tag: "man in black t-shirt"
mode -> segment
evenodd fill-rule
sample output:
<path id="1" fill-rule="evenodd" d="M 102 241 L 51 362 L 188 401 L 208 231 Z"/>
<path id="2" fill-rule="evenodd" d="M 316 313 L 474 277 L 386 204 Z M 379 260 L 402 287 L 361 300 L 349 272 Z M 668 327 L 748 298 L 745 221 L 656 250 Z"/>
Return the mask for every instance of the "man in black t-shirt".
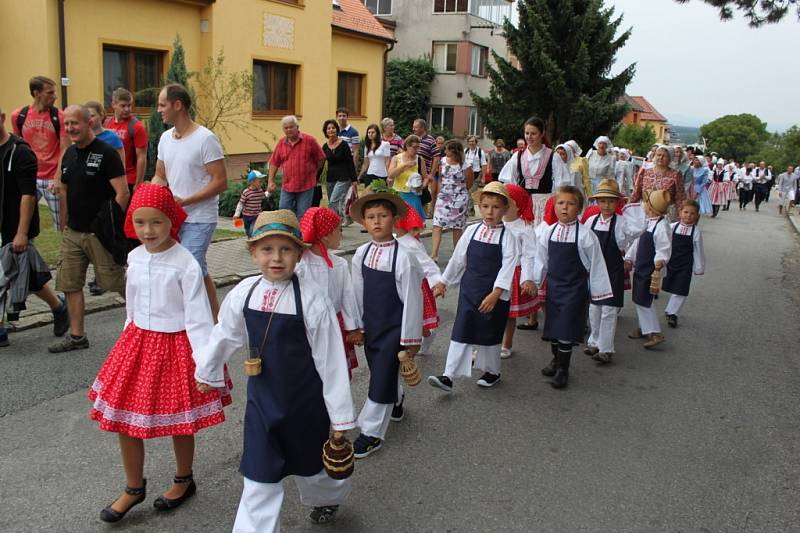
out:
<path id="1" fill-rule="evenodd" d="M 67 224 L 62 236 L 61 251 L 62 259 L 57 272 L 56 288 L 65 292 L 70 316 L 70 331 L 62 340 L 50 346 L 48 350 L 55 353 L 88 348 L 89 344 L 84 328 L 84 296 L 82 291 L 89 262 L 94 266 L 97 284 L 103 288 L 125 295 L 125 272 L 123 267 L 115 263 L 111 254 L 101 243 L 95 234 L 98 217 L 101 210 L 113 198 L 123 211 L 128 204 L 129 194 L 124 166 L 116 150 L 109 145 L 95 138 L 90 125 L 90 113 L 84 106 L 72 105 L 65 110 L 64 117 L 66 132 L 73 143 L 64 154 L 61 166 L 62 190 L 66 192 Z"/>

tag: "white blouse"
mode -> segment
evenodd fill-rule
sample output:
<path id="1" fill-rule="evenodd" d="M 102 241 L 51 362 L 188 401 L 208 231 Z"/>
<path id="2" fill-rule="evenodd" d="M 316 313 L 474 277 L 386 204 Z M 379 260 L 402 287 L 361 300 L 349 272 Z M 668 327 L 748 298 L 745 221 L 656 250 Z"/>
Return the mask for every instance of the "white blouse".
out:
<path id="1" fill-rule="evenodd" d="M 422 329 L 423 307 L 421 285 L 424 275 L 423 270 L 413 255 L 403 246 L 397 245 L 396 249 L 397 257 L 395 268 L 395 283 L 398 296 L 403 303 L 402 323 L 400 344 L 405 346 L 420 345 L 422 341 Z M 384 272 L 391 272 L 396 240 L 387 242 L 377 243 L 373 241 L 364 244 L 356 250 L 351 263 L 351 273 L 359 316 L 363 317 L 364 309 L 364 298 L 370 296 L 364 294 L 364 282 L 362 272 L 362 264 L 366 263 L 369 268 Z M 369 248 L 369 255 L 365 257 Z"/>
<path id="2" fill-rule="evenodd" d="M 530 250 L 535 248 L 536 244 L 536 231 L 533 224 L 528 224 L 520 217 L 513 221 L 504 221 L 505 226 L 515 237 L 517 248 L 517 254 L 515 268 L 521 265 L 522 256 L 525 250 Z"/>
<path id="3" fill-rule="evenodd" d="M 195 352 L 196 367 L 195 376 L 197 381 L 218 387 L 224 386 L 223 368 L 233 355 L 248 346 L 249 342 L 243 310 L 247 295 L 253 285 L 257 284 L 250 299 L 249 309 L 286 314 L 296 314 L 295 299 L 291 281 L 271 282 L 260 275 L 244 279 L 227 295 L 221 306 L 217 323 L 205 345 Z M 332 427 L 336 430 L 346 430 L 354 427 L 354 413 L 344 346 L 339 326 L 332 304 L 325 294 L 319 290 L 319 286 L 306 279 L 299 278 L 303 315 L 307 336 L 315 366 L 323 385 L 322 392 Z"/>
<path id="4" fill-rule="evenodd" d="M 549 242 L 570 243 L 576 243 L 576 234 L 578 239 L 577 245 L 579 258 L 584 267 L 589 273 L 589 287 L 592 300 L 599 300 L 611 297 L 613 293 L 599 240 L 592 230 L 582 225 L 577 220 L 566 224 L 558 222 L 551 225 L 541 224 L 537 232 L 537 244 L 534 257 L 526 256 L 523 260 L 523 270 L 521 282 L 532 281 L 540 288 L 546 279 L 549 257 Z"/>
<path id="5" fill-rule="evenodd" d="M 503 231 L 503 224 L 489 226 L 481 222 L 469 226 L 464 232 L 457 244 L 442 276 L 442 280 L 448 287 L 459 284 L 467 267 L 467 251 L 470 241 L 474 239 L 480 242 L 496 245 L 500 245 L 501 234 L 503 235 L 502 246 L 502 263 L 492 288 L 502 288 L 500 299 L 505 301 L 510 299 L 510 291 L 518 253 L 516 239 L 512 231 Z"/>
<path id="6" fill-rule="evenodd" d="M 367 173 L 368 174 L 384 178 L 388 176 L 387 165 L 387 161 L 391 156 L 390 143 L 382 140 L 380 145 L 375 151 L 367 151 L 365 146 L 365 156 L 369 162 Z"/>
<path id="7" fill-rule="evenodd" d="M 596 151 L 592 150 L 587 157 L 590 179 L 594 180 L 607 179 L 615 179 L 615 173 L 616 159 L 612 153 L 608 153 L 604 156 L 599 155 Z"/>
<path id="8" fill-rule="evenodd" d="M 503 167 L 498 177 L 498 181 L 505 183 L 509 183 L 514 184 L 518 183 L 517 161 L 522 152 L 522 158 L 521 165 L 523 169 L 523 173 L 529 176 L 534 175 L 539 168 L 541 158 L 544 152 L 544 145 L 540 150 L 533 154 L 526 148 L 521 152 L 514 152 L 509 160 Z"/>
<path id="9" fill-rule="evenodd" d="M 341 313 L 346 331 L 351 331 L 362 328 L 362 321 L 356 302 L 348 262 L 343 258 L 333 254 L 329 254 L 333 267 L 329 267 L 323 258 L 307 249 L 303 254 L 295 269 L 296 274 L 301 278 L 309 279 L 326 291 L 336 313 Z"/>
<path id="10" fill-rule="evenodd" d="M 407 252 L 413 255 L 423 270 L 425 279 L 427 279 L 429 286 L 432 287 L 442 280 L 441 272 L 438 265 L 434 262 L 428 254 L 422 242 L 409 233 L 395 239 L 405 248 Z"/>
<path id="11" fill-rule="evenodd" d="M 171 333 L 185 330 L 192 347 L 195 351 L 206 342 L 213 326 L 213 317 L 207 295 L 200 266 L 188 250 L 177 243 L 167 250 L 154 254 L 147 251 L 144 244 L 129 252 L 126 287 L 126 326 L 131 322 L 141 329 L 160 332 Z"/>
<path id="12" fill-rule="evenodd" d="M 653 233 L 655 252 L 654 261 L 664 261 L 664 267 L 661 272 L 662 277 L 667 275 L 666 267 L 671 255 L 671 229 L 668 219 L 664 217 L 659 224 L 655 226 L 660 217 L 654 217 L 647 220 L 647 231 Z M 634 269 L 639 239 L 635 239 L 626 252 L 625 259 L 634 262 Z"/>
<path id="13" fill-rule="evenodd" d="M 703 240 L 701 230 L 696 225 L 693 237 L 693 275 L 704 275 L 706 261 L 705 260 Z M 692 231 L 692 226 L 685 225 L 680 222 L 676 222 L 671 224 L 670 236 L 674 233 L 681 235 L 690 235 Z"/>
<path id="14" fill-rule="evenodd" d="M 627 204 L 623 207 L 622 214 L 617 216 L 615 227 L 615 239 L 620 250 L 623 251 L 644 232 L 647 226 L 647 220 L 642 205 L 638 203 Z M 583 225 L 590 230 L 595 219 L 599 218 L 594 228 L 595 231 L 601 232 L 605 232 L 609 231 L 612 218 L 604 219 L 601 214 L 590 216 Z"/>

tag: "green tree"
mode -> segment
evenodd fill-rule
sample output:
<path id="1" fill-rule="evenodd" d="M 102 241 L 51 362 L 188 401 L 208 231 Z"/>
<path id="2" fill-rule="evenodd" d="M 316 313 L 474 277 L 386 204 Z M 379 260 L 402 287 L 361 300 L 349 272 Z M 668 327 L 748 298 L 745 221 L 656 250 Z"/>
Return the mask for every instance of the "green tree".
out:
<path id="1" fill-rule="evenodd" d="M 798 15 L 798 19 L 800 19 L 800 0 L 702 0 L 706 3 L 713 6 L 719 10 L 721 20 L 729 20 L 733 18 L 735 11 L 740 11 L 748 21 L 750 26 L 754 27 L 758 27 L 764 24 L 776 23 L 783 19 L 788 13 L 791 7 L 795 7 Z M 690 0 L 675 0 L 680 3 L 688 3 Z"/>
<path id="2" fill-rule="evenodd" d="M 732 158 L 740 162 L 750 159 L 763 149 L 764 144 L 770 136 L 766 128 L 766 123 L 762 122 L 757 116 L 750 114 L 741 114 L 737 115 L 726 115 L 700 127 L 700 136 L 706 139 L 709 150 L 717 152 L 727 159 Z"/>
<path id="3" fill-rule="evenodd" d="M 793 126 L 783 133 L 772 133 L 759 151 L 750 158 L 754 161 L 764 161 L 774 166 L 775 171 L 782 172 L 789 165 L 797 166 L 800 162 L 800 128 Z"/>
<path id="4" fill-rule="evenodd" d="M 511 54 L 519 61 L 519 68 L 493 51 L 494 66 L 490 65 L 488 70 L 491 83 L 490 96 L 471 95 L 486 125 L 496 137 L 511 139 L 519 137 L 525 120 L 534 114 L 545 120 L 551 141 L 575 139 L 583 146 L 590 146 L 596 136 L 612 132 L 628 110 L 620 101 L 634 74 L 635 65 L 630 65 L 615 76 L 609 75 L 617 53 L 630 37 L 631 29 L 616 34 L 623 17 L 614 17 L 614 8 L 604 8 L 602 0 L 519 0 L 518 5 L 519 21 L 516 27 L 507 20 L 503 27 Z"/>
<path id="5" fill-rule="evenodd" d="M 657 136 L 652 124 L 648 123 L 644 126 L 639 126 L 635 124 L 631 124 L 623 125 L 618 131 L 612 142 L 616 146 L 627 148 L 637 155 L 643 155 L 647 154 L 651 146 L 657 142 Z"/>
<path id="6" fill-rule="evenodd" d="M 431 86 L 435 77 L 435 70 L 429 56 L 413 59 L 393 59 L 388 62 L 386 68 L 387 87 L 386 92 L 386 111 L 388 116 L 393 118 L 397 134 L 404 137 L 410 134 L 414 119 L 427 117 L 430 104 Z"/>

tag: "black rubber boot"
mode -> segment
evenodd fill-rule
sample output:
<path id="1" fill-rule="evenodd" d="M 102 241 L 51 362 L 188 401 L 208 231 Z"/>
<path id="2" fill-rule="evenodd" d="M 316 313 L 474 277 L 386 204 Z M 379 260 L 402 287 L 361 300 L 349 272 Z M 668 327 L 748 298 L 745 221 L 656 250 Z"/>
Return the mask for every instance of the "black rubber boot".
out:
<path id="1" fill-rule="evenodd" d="M 556 359 L 557 363 L 556 371 L 551 383 L 552 387 L 558 389 L 566 388 L 568 382 L 570 361 L 571 359 L 572 346 L 568 344 L 558 344 L 558 355 Z"/>
<path id="2" fill-rule="evenodd" d="M 548 377 L 553 377 L 556 372 L 558 352 L 558 341 L 551 341 L 551 350 L 553 358 L 548 365 L 541 370 L 542 375 Z"/>

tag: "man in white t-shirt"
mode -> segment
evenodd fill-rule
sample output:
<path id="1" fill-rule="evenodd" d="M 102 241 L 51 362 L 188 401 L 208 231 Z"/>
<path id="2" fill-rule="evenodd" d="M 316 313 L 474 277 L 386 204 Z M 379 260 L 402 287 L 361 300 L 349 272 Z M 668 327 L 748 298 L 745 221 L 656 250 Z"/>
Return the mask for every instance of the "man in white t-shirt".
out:
<path id="1" fill-rule="evenodd" d="M 158 98 L 158 109 L 165 123 L 172 124 L 172 128 L 163 133 L 159 141 L 156 169 L 152 182 L 170 187 L 177 201 L 184 209 L 188 216 L 179 233 L 181 244 L 191 252 L 201 266 L 209 299 L 215 319 L 219 309 L 215 285 L 207 269 L 206 254 L 218 221 L 218 194 L 227 190 L 227 177 L 221 143 L 214 133 L 193 121 L 190 116 L 191 97 L 186 88 L 179 84 L 169 84 L 162 89 Z"/>

